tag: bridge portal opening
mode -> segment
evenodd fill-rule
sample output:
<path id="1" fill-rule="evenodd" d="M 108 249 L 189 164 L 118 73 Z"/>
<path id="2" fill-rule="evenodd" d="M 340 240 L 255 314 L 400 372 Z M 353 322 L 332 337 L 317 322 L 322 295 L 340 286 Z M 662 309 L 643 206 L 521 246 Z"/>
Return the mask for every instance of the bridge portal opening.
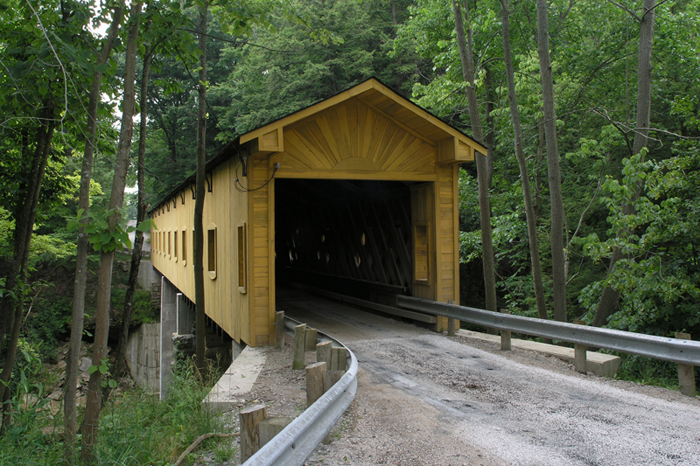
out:
<path id="1" fill-rule="evenodd" d="M 275 184 L 275 210 L 276 284 L 278 289 L 291 286 L 313 288 L 383 304 L 392 305 L 397 294 L 413 295 L 416 255 L 422 272 L 427 259 L 414 250 L 426 242 L 424 254 L 428 255 L 424 224 L 418 227 L 418 241 L 413 240 L 416 226 L 412 220 L 412 189 L 416 182 L 364 180 L 276 179 Z"/>

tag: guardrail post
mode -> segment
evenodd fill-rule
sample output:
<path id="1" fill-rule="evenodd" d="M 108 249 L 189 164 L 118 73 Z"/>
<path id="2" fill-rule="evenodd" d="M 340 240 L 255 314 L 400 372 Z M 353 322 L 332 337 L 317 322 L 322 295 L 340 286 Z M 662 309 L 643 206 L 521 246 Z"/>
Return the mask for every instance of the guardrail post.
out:
<path id="1" fill-rule="evenodd" d="M 448 331 L 448 336 L 455 336 L 456 332 L 456 319 L 451 317 L 448 317 L 448 328 L 447 333 Z M 456 303 L 452 300 L 448 300 L 448 304 L 454 304 Z"/>
<path id="2" fill-rule="evenodd" d="M 316 356 L 317 362 L 325 362 L 329 368 L 331 362 L 331 358 L 332 342 L 330 341 L 327 341 L 316 344 Z"/>
<path id="3" fill-rule="evenodd" d="M 330 371 L 346 371 L 346 366 L 347 350 L 341 347 L 333 347 L 331 353 L 331 358 Z"/>
<path id="4" fill-rule="evenodd" d="M 585 374 L 587 373 L 587 346 L 585 345 L 575 344 L 575 356 L 574 360 L 575 364 L 575 368 L 577 372 Z M 573 323 L 580 325 L 586 325 L 585 322 L 579 319 L 574 319 Z"/>
<path id="5" fill-rule="evenodd" d="M 269 417 L 259 423 L 259 429 L 260 445 L 261 447 L 265 445 L 290 424 L 291 420 L 285 417 Z"/>
<path id="6" fill-rule="evenodd" d="M 324 375 L 327 366 L 325 362 L 318 362 L 307 366 L 306 367 L 306 390 L 307 406 L 310 406 L 325 393 L 324 386 Z"/>
<path id="7" fill-rule="evenodd" d="M 305 362 L 305 346 L 306 324 L 300 324 L 302 325 L 295 326 L 294 347 L 292 369 L 297 370 L 304 368 Z"/>
<path id="8" fill-rule="evenodd" d="M 284 347 L 284 311 L 277 311 L 276 314 L 276 348 L 280 349 Z"/>
<path id="9" fill-rule="evenodd" d="M 511 340 L 512 332 L 507 330 L 501 330 L 501 351 L 511 351 L 512 347 L 511 344 Z M 511 314 L 507 309 L 501 309 L 499 313 L 506 314 Z"/>
<path id="10" fill-rule="evenodd" d="M 307 328 L 305 335 L 305 341 L 306 351 L 316 351 L 316 345 L 318 330 L 311 328 Z"/>
<path id="11" fill-rule="evenodd" d="M 682 364 L 678 363 L 678 368 L 680 391 L 683 394 L 692 397 L 696 397 L 696 389 L 694 369 L 694 365 Z M 680 332 L 676 332 L 674 336 L 678 339 L 691 340 L 691 335 L 688 333 Z"/>
<path id="12" fill-rule="evenodd" d="M 241 462 L 242 464 L 261 448 L 260 440 L 260 434 L 259 423 L 267 418 L 267 407 L 264 405 L 257 405 L 244 409 L 239 412 L 240 428 Z"/>

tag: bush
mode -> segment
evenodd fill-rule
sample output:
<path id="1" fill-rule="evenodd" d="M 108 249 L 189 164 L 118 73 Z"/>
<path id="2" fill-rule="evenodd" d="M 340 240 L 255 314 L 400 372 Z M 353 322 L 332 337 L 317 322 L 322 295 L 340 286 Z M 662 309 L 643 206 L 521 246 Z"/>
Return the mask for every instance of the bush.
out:
<path id="1" fill-rule="evenodd" d="M 0 436 L 0 465 L 51 465 L 60 463 L 62 451 L 59 436 L 53 432 L 59 432 L 60 418 L 52 416 L 48 408 L 48 400 L 42 398 L 45 394 L 43 384 L 37 381 L 40 377 L 42 365 L 35 349 L 30 346 L 26 341 L 20 340 L 18 347 L 18 359 L 13 375 L 11 387 L 14 395 L 10 400 L 10 419 L 4 426 L 6 432 Z"/>
<path id="2" fill-rule="evenodd" d="M 192 364 L 185 364 L 183 368 L 174 374 L 172 388 L 167 399 L 160 401 L 157 396 L 150 395 L 141 390 L 133 390 L 110 402 L 103 410 L 98 441 L 98 464 L 142 464 L 163 465 L 172 463 L 199 435 L 210 432 L 222 432 L 224 427 L 220 415 L 204 408 L 201 402 L 213 385 L 213 381 L 203 381 Z M 234 452 L 229 449 L 229 458 Z"/>
<path id="3" fill-rule="evenodd" d="M 64 340 L 66 336 L 70 334 L 70 325 L 72 313 L 72 303 L 71 299 L 65 296 L 53 296 L 50 298 L 39 299 L 34 303 L 32 312 L 27 321 L 26 333 L 29 339 L 37 345 L 41 355 L 46 358 L 53 357 L 59 341 Z M 51 294 L 50 290 L 44 293 L 48 296 Z"/>
<path id="4" fill-rule="evenodd" d="M 172 387 L 166 400 L 160 401 L 156 395 L 151 395 L 138 388 L 130 390 L 106 402 L 102 412 L 97 443 L 97 465 L 165 465 L 173 463 L 181 453 L 200 435 L 211 432 L 225 433 L 225 427 L 220 413 L 204 408 L 201 402 L 213 384 L 214 378 L 203 380 L 191 363 L 184 363 L 174 375 Z M 63 444 L 59 434 L 63 425 L 59 415 L 54 418 L 46 408 L 47 400 L 42 400 L 43 390 L 41 384 L 32 383 L 38 359 L 28 354 L 25 358 L 25 365 L 21 366 L 18 389 L 11 401 L 13 415 L 5 436 L 0 436 L 0 466 L 20 465 L 47 465 L 62 464 Z M 217 439 L 209 439 L 209 449 L 217 445 L 217 457 L 222 461 L 230 459 L 236 451 L 229 444 Z"/>
<path id="5" fill-rule="evenodd" d="M 133 303 L 133 309 L 131 321 L 132 328 L 142 323 L 150 323 L 158 321 L 158 316 L 154 313 L 151 302 L 151 296 L 148 291 L 137 289 L 134 294 Z M 126 289 L 122 288 L 113 288 L 111 296 L 113 315 L 116 322 L 120 325 L 123 320 L 123 312 Z"/>

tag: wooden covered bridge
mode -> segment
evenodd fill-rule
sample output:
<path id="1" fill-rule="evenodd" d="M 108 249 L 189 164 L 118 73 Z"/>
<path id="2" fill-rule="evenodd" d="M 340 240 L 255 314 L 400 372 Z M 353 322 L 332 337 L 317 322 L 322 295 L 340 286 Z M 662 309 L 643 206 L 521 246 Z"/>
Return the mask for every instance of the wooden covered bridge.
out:
<path id="1" fill-rule="evenodd" d="M 236 342 L 254 346 L 268 345 L 273 339 L 278 287 L 291 282 L 379 304 L 392 305 L 396 295 L 403 294 L 445 302 L 453 300 L 459 303 L 458 164 L 473 160 L 475 151 L 487 153 L 483 146 L 372 78 L 335 96 L 240 136 L 207 164 L 207 191 L 204 208 L 204 251 L 206 314 Z M 188 299 L 194 301 L 193 245 L 194 177 L 190 177 L 150 212 L 158 229 L 151 232 L 153 266 Z"/>

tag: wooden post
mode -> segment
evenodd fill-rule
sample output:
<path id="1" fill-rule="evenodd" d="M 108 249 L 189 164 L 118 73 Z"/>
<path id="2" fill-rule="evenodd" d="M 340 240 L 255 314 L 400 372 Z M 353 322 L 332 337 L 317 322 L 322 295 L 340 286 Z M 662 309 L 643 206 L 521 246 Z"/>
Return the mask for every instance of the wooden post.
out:
<path id="1" fill-rule="evenodd" d="M 344 371 L 331 370 L 327 370 L 323 375 L 324 387 L 324 393 L 330 389 L 335 383 L 341 379 L 344 374 Z"/>
<path id="2" fill-rule="evenodd" d="M 303 369 L 305 364 L 305 344 L 306 324 L 302 324 L 295 327 L 294 347 L 292 369 L 296 370 Z"/>
<path id="3" fill-rule="evenodd" d="M 346 366 L 347 350 L 341 347 L 333 347 L 331 353 L 331 358 L 330 371 L 346 371 Z"/>
<path id="4" fill-rule="evenodd" d="M 325 362 L 328 368 L 331 363 L 331 359 L 332 341 L 326 341 L 317 344 L 316 348 L 317 362 Z"/>
<path id="5" fill-rule="evenodd" d="M 448 317 L 448 336 L 455 336 L 456 332 L 456 319 L 454 318 Z M 448 304 L 454 304 L 456 303 L 452 300 L 448 300 Z"/>
<path id="6" fill-rule="evenodd" d="M 276 312 L 276 348 L 280 349 L 284 347 L 284 311 Z"/>
<path id="7" fill-rule="evenodd" d="M 317 336 L 318 332 L 317 329 L 307 328 L 305 335 L 305 341 L 306 351 L 316 351 L 316 346 Z"/>
<path id="8" fill-rule="evenodd" d="M 501 330 L 501 351 L 512 351 L 512 344 L 511 340 L 512 332 L 508 330 Z M 506 314 L 510 314 L 509 310 L 504 309 L 500 309 L 500 313 Z"/>
<path id="9" fill-rule="evenodd" d="M 327 366 L 325 362 L 318 362 L 307 366 L 306 367 L 306 390 L 307 406 L 310 406 L 325 393 L 324 386 L 324 375 Z"/>
<path id="10" fill-rule="evenodd" d="M 696 390 L 694 369 L 693 365 L 682 364 L 678 363 L 678 368 L 680 391 L 683 394 L 692 397 L 696 397 Z M 692 336 L 688 333 L 680 332 L 676 332 L 674 336 L 678 339 L 690 340 Z"/>
<path id="11" fill-rule="evenodd" d="M 586 354 L 587 350 L 587 346 L 585 345 L 575 344 L 575 367 L 576 371 L 583 374 L 587 373 L 587 358 Z M 579 319 L 574 319 L 573 323 L 580 325 L 586 325 L 585 322 Z"/>
<path id="12" fill-rule="evenodd" d="M 261 446 L 260 441 L 259 423 L 267 418 L 267 407 L 264 405 L 256 405 L 251 407 L 244 409 L 239 412 L 240 428 L 241 463 L 243 463 L 259 450 Z"/>
<path id="13" fill-rule="evenodd" d="M 259 429 L 260 445 L 261 447 L 265 445 L 284 429 L 291 421 L 291 420 L 285 417 L 269 417 L 259 423 Z"/>

